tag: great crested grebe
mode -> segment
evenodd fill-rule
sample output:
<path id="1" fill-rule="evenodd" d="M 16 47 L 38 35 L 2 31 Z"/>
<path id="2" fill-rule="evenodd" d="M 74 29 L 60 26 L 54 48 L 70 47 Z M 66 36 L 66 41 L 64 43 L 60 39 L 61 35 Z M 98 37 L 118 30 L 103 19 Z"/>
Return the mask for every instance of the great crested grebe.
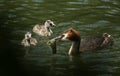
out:
<path id="1" fill-rule="evenodd" d="M 25 37 L 22 41 L 21 44 L 26 47 L 26 46 L 35 45 L 37 44 L 37 40 L 36 39 L 31 37 L 32 34 L 29 32 L 28 31 L 25 35 Z"/>
<path id="2" fill-rule="evenodd" d="M 50 20 L 45 20 L 47 21 L 43 24 L 45 25 L 40 25 L 38 24 L 33 27 L 33 32 L 39 35 L 44 36 L 51 36 L 52 32 L 53 33 L 51 29 L 51 27 L 54 27 L 55 26 L 54 22 Z"/>
<path id="3" fill-rule="evenodd" d="M 110 35 L 106 33 L 101 34 L 103 35 L 98 36 L 90 37 L 82 39 L 81 38 L 79 32 L 71 28 L 71 29 L 68 30 L 59 36 L 54 38 L 49 41 L 49 42 L 53 43 L 57 41 L 64 40 L 68 40 L 72 41 L 72 44 L 69 50 L 68 54 L 71 55 L 75 55 L 80 53 L 81 52 L 87 51 L 90 50 L 95 50 L 102 49 L 106 47 L 114 45 L 113 44 L 113 37 Z"/>

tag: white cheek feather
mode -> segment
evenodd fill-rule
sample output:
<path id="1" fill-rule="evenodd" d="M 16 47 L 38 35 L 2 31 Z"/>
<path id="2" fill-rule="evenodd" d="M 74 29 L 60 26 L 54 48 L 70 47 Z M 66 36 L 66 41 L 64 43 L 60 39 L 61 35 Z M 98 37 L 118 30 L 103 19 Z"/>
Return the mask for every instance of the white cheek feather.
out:
<path id="1" fill-rule="evenodd" d="M 108 37 L 111 37 L 111 35 L 108 35 Z"/>
<path id="2" fill-rule="evenodd" d="M 69 40 L 67 39 L 68 35 L 69 34 L 62 34 L 65 36 L 61 39 L 64 40 Z"/>

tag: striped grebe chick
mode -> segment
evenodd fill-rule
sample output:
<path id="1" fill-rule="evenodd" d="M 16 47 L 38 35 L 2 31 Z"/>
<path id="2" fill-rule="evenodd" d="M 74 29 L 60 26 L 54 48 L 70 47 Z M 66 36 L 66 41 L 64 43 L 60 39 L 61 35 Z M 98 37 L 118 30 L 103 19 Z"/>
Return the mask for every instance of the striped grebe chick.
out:
<path id="1" fill-rule="evenodd" d="M 50 20 L 45 20 L 47 21 L 43 24 L 45 25 L 41 25 L 37 24 L 33 27 L 33 32 L 39 35 L 44 36 L 52 36 L 50 35 L 54 32 L 51 30 L 52 29 L 50 28 L 55 26 L 54 22 Z"/>
<path id="2" fill-rule="evenodd" d="M 28 31 L 25 35 L 25 37 L 22 41 L 21 44 L 26 47 L 26 46 L 35 45 L 37 44 L 37 40 L 34 38 L 33 38 L 31 33 L 29 32 Z"/>

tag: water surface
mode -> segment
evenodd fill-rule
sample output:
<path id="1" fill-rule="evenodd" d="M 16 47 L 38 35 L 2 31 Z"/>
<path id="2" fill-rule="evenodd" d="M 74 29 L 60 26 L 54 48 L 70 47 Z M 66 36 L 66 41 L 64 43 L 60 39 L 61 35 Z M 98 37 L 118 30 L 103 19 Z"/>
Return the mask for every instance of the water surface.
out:
<path id="1" fill-rule="evenodd" d="M 1 0 L 0 3 L 0 36 L 0 46 L 1 64 L 0 75 L 3 76 L 10 76 L 8 75 L 16 76 L 20 75 L 35 76 L 89 76 L 120 76 L 120 43 L 120 21 L 119 23 L 120 17 L 120 1 L 118 0 L 65 0 Z M 61 33 L 71 27 L 79 31 L 80 31 L 81 37 L 83 38 L 85 37 L 97 35 L 106 32 L 112 35 L 114 38 L 115 43 L 113 47 L 106 49 L 101 50 L 92 52 L 86 52 L 79 55 L 81 56 L 76 57 L 72 57 L 68 56 L 68 50 L 70 46 L 71 42 L 60 42 L 57 46 L 57 50 L 58 50 L 56 55 L 52 55 L 50 47 L 46 44 L 47 41 L 52 38 L 59 35 Z M 47 20 L 48 19 L 53 20 L 57 26 L 51 30 L 55 32 L 54 33 L 51 37 L 41 37 L 33 33 L 33 37 L 34 37 L 38 40 L 38 44 L 39 45 L 26 48 L 22 46 L 21 45 L 21 41 L 24 37 L 24 34 L 28 31 L 32 32 L 32 29 L 35 24 L 44 24 L 45 20 Z M 29 55 L 26 55 L 26 51 L 28 51 Z"/>

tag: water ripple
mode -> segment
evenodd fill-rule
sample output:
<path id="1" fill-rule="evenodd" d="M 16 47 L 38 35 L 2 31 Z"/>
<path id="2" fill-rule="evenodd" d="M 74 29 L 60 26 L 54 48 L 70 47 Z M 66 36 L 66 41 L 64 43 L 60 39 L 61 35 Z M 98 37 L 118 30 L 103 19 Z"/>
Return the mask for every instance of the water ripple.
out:
<path id="1" fill-rule="evenodd" d="M 0 19 L 1 17 L 0 21 L 2 28 L 0 26 L 0 31 L 1 33 L 10 37 L 9 39 L 10 43 L 13 48 L 8 50 L 8 54 L 6 51 L 5 56 L 10 53 L 11 54 L 11 53 L 15 54 L 12 58 L 16 56 L 18 57 L 18 61 L 21 68 L 21 70 L 23 66 L 24 71 L 27 67 L 27 72 L 32 73 L 36 76 L 36 73 L 41 74 L 39 75 L 46 74 L 45 76 L 51 75 L 52 76 L 61 76 L 59 75 L 66 76 L 79 76 L 77 75 L 86 76 L 90 75 L 93 76 L 116 76 L 111 73 L 117 74 L 120 76 L 119 72 L 120 68 L 120 33 L 119 35 L 120 27 L 120 10 L 119 6 L 120 2 L 119 0 L 69 0 L 19 0 L 0 0 L 0 5 L 1 9 L 0 15 L 1 13 Z M 98 51 L 88 52 L 81 53 L 79 57 L 71 58 L 68 54 L 68 50 L 71 44 L 71 42 L 62 42 L 57 44 L 57 49 L 58 51 L 56 55 L 52 55 L 51 52 L 51 48 L 45 43 L 52 38 L 57 36 L 66 30 L 71 27 L 81 32 L 81 37 L 86 37 L 95 35 L 100 34 L 104 32 L 109 32 L 114 36 L 114 40 L 115 42 L 114 46 L 109 48 Z M 50 19 L 54 21 L 57 26 L 54 29 L 53 27 L 54 33 L 51 37 L 42 37 L 32 32 L 32 29 L 34 25 L 38 23 L 43 24 L 45 24 L 44 23 L 46 19 Z M 29 55 L 25 57 L 24 56 L 27 49 L 26 48 L 21 46 L 21 41 L 24 37 L 24 34 L 28 31 L 30 31 L 34 34 L 32 36 L 38 40 L 38 44 L 34 47 L 30 47 L 29 51 Z M 33 69 L 30 72 L 29 69 Z M 13 55 L 8 55 L 8 56 L 12 56 Z M 4 52 L 4 50 L 2 51 L 0 52 Z M 8 38 L 5 39 L 8 40 Z M 1 29 L 4 28 L 6 29 Z M 9 31 L 11 32 L 6 32 Z"/>
<path id="2" fill-rule="evenodd" d="M 65 10 L 74 10 L 72 11 L 76 10 L 80 10 L 80 8 L 65 8 Z"/>
<path id="3" fill-rule="evenodd" d="M 77 2 L 66 2 L 69 4 L 76 4 L 74 5 L 78 4 L 82 4 L 81 5 L 85 4 L 89 4 L 87 2 L 87 0 L 83 0 L 85 1 Z"/>

